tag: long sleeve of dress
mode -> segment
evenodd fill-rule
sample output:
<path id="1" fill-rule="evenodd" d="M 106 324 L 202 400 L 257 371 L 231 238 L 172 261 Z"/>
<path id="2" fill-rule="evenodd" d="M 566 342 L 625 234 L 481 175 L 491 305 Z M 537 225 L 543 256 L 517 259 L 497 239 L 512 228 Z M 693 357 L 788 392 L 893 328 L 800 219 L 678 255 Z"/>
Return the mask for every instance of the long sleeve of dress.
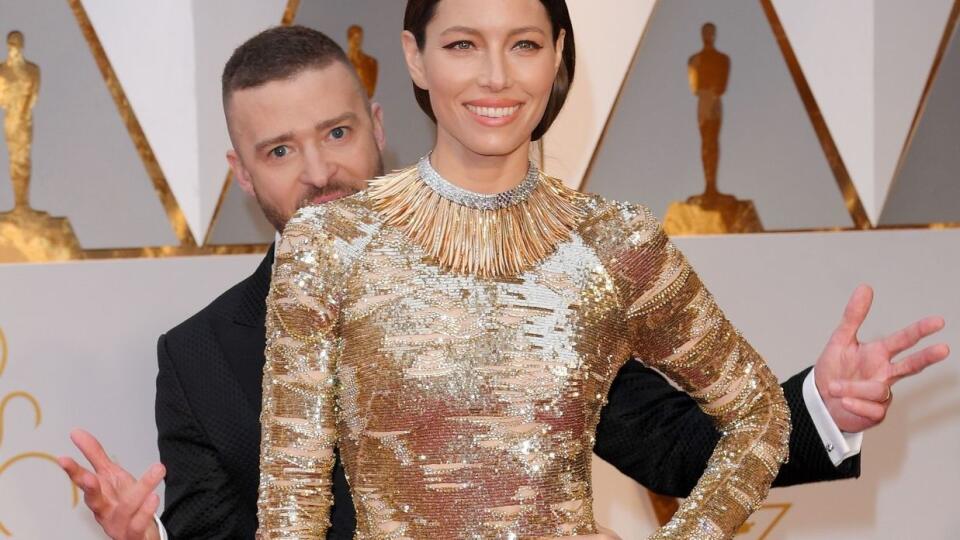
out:
<path id="1" fill-rule="evenodd" d="M 341 345 L 336 333 L 342 269 L 334 250 L 334 238 L 317 225 L 317 216 L 306 209 L 289 222 L 277 249 L 270 292 L 267 300 L 266 345 L 261 419 L 262 429 L 258 510 L 259 528 L 257 538 L 324 538 L 328 529 L 332 492 L 331 474 L 336 440 L 335 417 L 334 373 Z"/>
<path id="2" fill-rule="evenodd" d="M 703 476 L 670 522 L 652 538 L 724 539 L 733 537 L 739 527 L 766 497 L 780 466 L 787 458 L 790 427 L 789 410 L 777 381 L 763 360 L 726 318 L 679 250 L 668 240 L 658 222 L 645 208 L 621 207 L 627 241 L 613 250 L 612 268 L 626 315 L 637 358 L 667 375 L 698 402 L 699 406 L 713 418 L 721 435 Z"/>

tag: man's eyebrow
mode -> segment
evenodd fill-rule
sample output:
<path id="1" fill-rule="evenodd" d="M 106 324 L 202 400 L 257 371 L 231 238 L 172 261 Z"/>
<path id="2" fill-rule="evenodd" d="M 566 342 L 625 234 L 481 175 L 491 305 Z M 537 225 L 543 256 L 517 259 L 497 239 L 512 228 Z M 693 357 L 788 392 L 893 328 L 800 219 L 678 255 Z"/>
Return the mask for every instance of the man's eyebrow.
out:
<path id="1" fill-rule="evenodd" d="M 440 35 L 459 32 L 474 35 L 479 35 L 482 33 L 478 30 L 470 27 L 462 26 L 452 26 L 443 31 Z M 526 26 L 514 29 L 509 32 L 508 36 L 512 36 L 529 32 L 533 32 L 545 35 L 545 32 L 540 28 L 536 26 Z"/>
<path id="2" fill-rule="evenodd" d="M 346 112 L 336 117 L 320 122 L 315 125 L 315 130 L 320 131 L 325 131 L 336 127 L 341 124 L 348 122 L 356 122 L 358 119 L 358 115 L 353 112 Z"/>
<path id="3" fill-rule="evenodd" d="M 356 121 L 358 117 L 354 112 L 346 112 L 336 117 L 320 122 L 315 125 L 314 129 L 318 131 L 324 131 L 335 127 L 346 122 Z M 292 139 L 294 136 L 293 132 L 286 132 L 258 142 L 254 147 L 257 152 L 259 152 L 266 148 Z"/>
<path id="4" fill-rule="evenodd" d="M 254 147 L 257 152 L 259 152 L 265 148 L 271 146 L 273 146 L 293 138 L 293 132 L 287 132 L 282 134 L 281 134 L 259 142 Z"/>

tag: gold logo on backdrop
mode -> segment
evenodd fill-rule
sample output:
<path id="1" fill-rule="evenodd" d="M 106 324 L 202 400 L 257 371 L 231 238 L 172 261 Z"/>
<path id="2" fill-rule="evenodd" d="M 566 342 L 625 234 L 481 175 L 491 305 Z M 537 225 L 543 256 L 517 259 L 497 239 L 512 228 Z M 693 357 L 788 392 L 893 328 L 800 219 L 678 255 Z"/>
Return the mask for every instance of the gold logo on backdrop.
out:
<path id="1" fill-rule="evenodd" d="M 31 208 L 29 202 L 29 191 L 31 176 L 31 152 L 33 128 L 33 109 L 39 93 L 40 79 L 40 67 L 24 58 L 24 35 L 18 31 L 11 31 L 7 37 L 8 58 L 0 65 L 0 107 L 4 112 L 4 133 L 9 156 L 9 170 L 14 192 L 14 206 L 12 210 L 0 214 L 0 260 L 11 261 L 36 261 L 67 260 L 81 257 L 80 247 L 67 218 L 54 218 L 48 214 Z"/>
<path id="2" fill-rule="evenodd" d="M 764 505 L 753 514 L 750 517 L 740 528 L 736 534 L 736 538 L 744 540 L 763 540 L 768 539 L 775 528 L 792 506 L 792 503 L 775 503 Z"/>
<path id="3" fill-rule="evenodd" d="M 366 54 L 362 49 L 363 43 L 364 31 L 362 27 L 358 25 L 351 25 L 347 31 L 347 38 L 348 46 L 347 55 L 350 61 L 353 65 L 369 97 L 372 98 L 375 93 L 378 77 L 378 61 L 373 57 Z"/>
<path id="4" fill-rule="evenodd" d="M 27 392 L 23 391 L 14 391 L 6 394 L 0 402 L 0 448 L 3 444 L 5 435 L 5 413 L 7 405 L 15 399 L 20 399 L 30 404 L 34 413 L 34 425 L 35 429 L 39 427 L 42 421 L 42 410 L 36 398 Z M 10 458 L 0 462 L 0 480 L 3 474 L 14 465 L 25 461 L 36 460 L 52 463 L 59 471 L 59 466 L 54 456 L 44 452 L 34 451 L 17 454 Z M 8 354 L 8 346 L 4 332 L 0 327 L 0 377 L 1 379 L 7 366 Z M 71 483 L 71 507 L 76 507 L 79 502 L 79 489 Z M 12 533 L 3 523 L 0 518 L 0 535 L 12 537 Z"/>
<path id="5" fill-rule="evenodd" d="M 716 27 L 712 22 L 702 25 L 703 48 L 688 60 L 688 75 L 691 92 L 698 98 L 698 124 L 701 137 L 701 154 L 706 184 L 705 190 L 702 194 L 689 197 L 685 202 L 674 202 L 669 205 L 664 222 L 664 230 L 670 235 L 740 233 L 763 231 L 760 218 L 752 201 L 738 199 L 733 195 L 721 193 L 717 186 L 717 174 L 719 162 L 719 137 L 723 118 L 722 97 L 726 90 L 731 66 L 730 57 L 715 48 Z"/>
<path id="6" fill-rule="evenodd" d="M 766 540 L 788 511 L 792 507 L 792 503 L 771 503 L 763 505 L 751 515 L 747 521 L 738 529 L 735 536 L 739 539 L 746 540 Z M 660 527 L 666 525 L 678 509 L 679 505 L 679 499 L 647 491 Z"/>

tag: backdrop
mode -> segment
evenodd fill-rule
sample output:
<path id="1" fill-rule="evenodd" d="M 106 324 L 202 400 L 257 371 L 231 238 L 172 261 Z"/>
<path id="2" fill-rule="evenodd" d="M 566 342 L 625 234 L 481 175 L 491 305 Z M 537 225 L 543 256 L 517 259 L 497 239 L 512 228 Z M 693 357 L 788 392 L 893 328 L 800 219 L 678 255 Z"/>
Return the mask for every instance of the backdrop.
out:
<path id="1" fill-rule="evenodd" d="M 753 234 L 680 237 L 676 238 L 730 317 L 783 378 L 813 363 L 854 287 L 864 281 L 878 288 L 874 309 L 862 336 L 870 339 L 930 313 L 948 317 L 944 340 L 960 348 L 960 294 L 953 275 L 960 262 L 960 139 L 959 0 L 836 2 L 828 0 L 573 0 L 568 2 L 577 34 L 578 72 L 566 108 L 543 142 L 544 169 L 571 185 L 609 197 L 642 201 L 660 215 L 704 189 L 697 98 L 690 91 L 687 60 L 704 49 L 700 28 L 709 21 L 717 27 L 716 49 L 731 59 L 719 139 L 718 187 L 741 201 L 752 201 L 766 232 Z M 39 249 L 27 264 L 0 245 L 0 538 L 100 538 L 95 525 L 52 456 L 74 452 L 66 434 L 77 425 L 97 433 L 115 458 L 138 474 L 157 458 L 153 408 L 156 338 L 254 269 L 274 232 L 229 177 L 223 153 L 229 148 L 219 97 L 219 72 L 233 48 L 262 28 L 296 21 L 325 31 L 346 47 L 348 26 L 364 28 L 363 53 L 378 60 L 375 100 L 384 104 L 390 167 L 412 162 L 432 145 L 431 125 L 417 108 L 398 50 L 403 3 L 338 0 L 50 0 L 1 0 L 0 35 L 16 29 L 25 35 L 24 54 L 43 74 L 33 117 L 31 206 L 69 221 L 81 249 L 67 262 L 54 262 Z M 884 425 L 866 434 L 861 480 L 776 490 L 738 538 L 843 539 L 954 538 L 960 525 L 951 489 L 960 482 L 959 365 L 955 358 L 897 387 L 896 403 Z M 597 517 L 628 540 L 647 537 L 655 522 L 645 490 L 597 460 L 594 472 Z M 0 228 L 13 200 L 6 138 L 0 137 Z"/>

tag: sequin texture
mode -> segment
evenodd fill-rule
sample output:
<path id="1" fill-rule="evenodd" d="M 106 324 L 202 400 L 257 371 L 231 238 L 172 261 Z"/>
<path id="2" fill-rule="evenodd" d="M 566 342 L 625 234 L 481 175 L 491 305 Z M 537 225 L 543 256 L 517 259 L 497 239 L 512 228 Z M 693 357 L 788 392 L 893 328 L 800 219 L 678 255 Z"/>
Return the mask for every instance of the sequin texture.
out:
<path id="1" fill-rule="evenodd" d="M 328 525 L 334 444 L 339 446 L 358 515 L 357 539 L 468 539 L 535 538 L 594 533 L 590 469 L 594 433 L 611 381 L 631 355 L 667 374 L 713 415 L 723 435 L 703 477 L 671 522 L 655 534 L 657 538 L 730 538 L 763 499 L 786 453 L 790 417 L 777 382 L 764 363 L 724 317 L 685 260 L 644 208 L 585 197 L 578 199 L 583 217 L 547 258 L 513 276 L 485 277 L 455 272 L 438 265 L 401 228 L 388 225 L 367 191 L 345 199 L 302 210 L 291 220 L 278 247 L 268 308 L 259 512 L 261 538 L 322 538 Z"/>

